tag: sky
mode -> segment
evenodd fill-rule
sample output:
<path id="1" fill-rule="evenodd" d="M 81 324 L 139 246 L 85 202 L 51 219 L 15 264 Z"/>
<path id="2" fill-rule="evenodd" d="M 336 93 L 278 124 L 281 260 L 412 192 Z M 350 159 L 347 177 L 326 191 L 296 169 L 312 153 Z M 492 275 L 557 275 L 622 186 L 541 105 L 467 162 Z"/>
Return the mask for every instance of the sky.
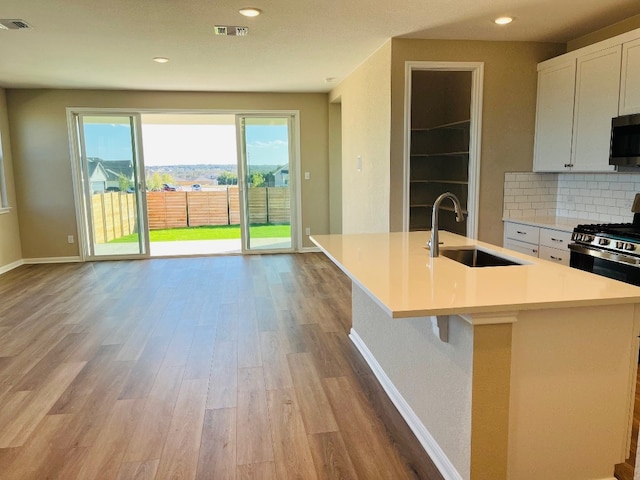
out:
<path id="1" fill-rule="evenodd" d="M 142 138 L 145 166 L 203 164 L 236 164 L 237 155 L 235 125 L 176 125 L 142 124 Z M 250 163 L 254 165 L 285 165 L 288 161 L 288 138 L 286 125 L 267 126 L 257 125 L 246 126 L 247 148 Z M 94 123 L 85 125 L 85 140 L 88 157 L 98 157 L 104 160 L 131 160 L 130 130 L 128 125 Z"/>

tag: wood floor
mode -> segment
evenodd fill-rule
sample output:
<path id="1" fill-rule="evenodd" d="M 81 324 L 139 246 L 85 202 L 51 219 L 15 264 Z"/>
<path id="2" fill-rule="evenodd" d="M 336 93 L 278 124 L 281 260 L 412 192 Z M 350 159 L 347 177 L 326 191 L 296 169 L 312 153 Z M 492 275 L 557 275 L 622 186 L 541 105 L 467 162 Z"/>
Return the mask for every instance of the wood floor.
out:
<path id="1" fill-rule="evenodd" d="M 350 282 L 321 254 L 237 256 L 56 265 L 24 266 L 0 276 L 0 476 L 3 480 L 152 479 L 442 479 L 397 412 L 346 335 L 350 326 Z"/>

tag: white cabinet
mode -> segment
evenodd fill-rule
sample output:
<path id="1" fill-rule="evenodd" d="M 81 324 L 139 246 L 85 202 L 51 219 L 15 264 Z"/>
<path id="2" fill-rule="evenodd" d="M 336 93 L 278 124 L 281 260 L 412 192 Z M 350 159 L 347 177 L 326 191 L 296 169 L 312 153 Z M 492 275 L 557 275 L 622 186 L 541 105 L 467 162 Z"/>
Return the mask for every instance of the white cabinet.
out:
<path id="1" fill-rule="evenodd" d="M 545 228 L 540 228 L 540 235 L 539 258 L 569 266 L 570 253 L 568 246 L 571 240 L 571 232 L 557 230 Z"/>
<path id="2" fill-rule="evenodd" d="M 611 124 L 611 119 L 618 115 L 619 92 L 620 86 L 620 71 L 622 47 L 620 45 L 577 58 L 575 107 L 574 112 L 571 170 L 588 171 L 611 171 L 615 168 L 608 163 L 609 155 Z"/>
<path id="3" fill-rule="evenodd" d="M 504 237 L 503 246 L 506 248 L 517 251 L 521 253 L 537 257 L 539 252 L 539 236 L 540 228 L 533 226 L 524 224 L 505 222 L 504 227 Z"/>
<path id="4" fill-rule="evenodd" d="M 571 240 L 571 232 L 567 231 L 518 223 L 509 221 L 505 221 L 504 226 L 504 238 L 503 247 L 509 249 L 564 265 L 569 265 L 570 253 L 568 246 Z"/>
<path id="5" fill-rule="evenodd" d="M 539 64 L 534 160 L 533 171 L 612 171 L 613 167 L 608 164 L 611 120 L 618 112 L 620 85 L 620 71 L 622 46 L 618 45 L 581 55 L 576 52 Z"/>
<path id="6" fill-rule="evenodd" d="M 555 64 L 538 72 L 538 90 L 536 116 L 534 164 L 534 171 L 557 171 L 570 163 L 573 125 L 576 64 L 575 58 L 571 58 L 566 61 Z"/>
<path id="7" fill-rule="evenodd" d="M 621 115 L 640 113 L 640 39 L 622 44 L 622 64 L 620 94 L 619 113 Z"/>

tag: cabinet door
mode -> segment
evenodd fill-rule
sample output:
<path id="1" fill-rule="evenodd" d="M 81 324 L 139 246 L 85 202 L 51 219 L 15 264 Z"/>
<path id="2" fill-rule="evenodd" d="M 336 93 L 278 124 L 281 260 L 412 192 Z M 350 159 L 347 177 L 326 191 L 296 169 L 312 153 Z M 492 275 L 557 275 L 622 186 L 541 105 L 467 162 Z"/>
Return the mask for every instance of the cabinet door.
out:
<path id="1" fill-rule="evenodd" d="M 620 115 L 640 113 L 640 39 L 623 44 L 622 55 L 622 66 L 620 95 L 619 112 Z"/>
<path id="2" fill-rule="evenodd" d="M 582 171 L 610 171 L 614 168 L 608 164 L 611 126 L 611 119 L 617 116 L 619 99 L 621 56 L 622 47 L 620 45 L 577 58 L 576 96 L 575 101 L 572 158 L 573 170 Z"/>
<path id="3" fill-rule="evenodd" d="M 535 140 L 533 171 L 566 171 L 570 162 L 572 137 L 576 64 L 574 59 L 568 59 L 568 61 L 545 68 L 538 72 L 538 83 Z"/>

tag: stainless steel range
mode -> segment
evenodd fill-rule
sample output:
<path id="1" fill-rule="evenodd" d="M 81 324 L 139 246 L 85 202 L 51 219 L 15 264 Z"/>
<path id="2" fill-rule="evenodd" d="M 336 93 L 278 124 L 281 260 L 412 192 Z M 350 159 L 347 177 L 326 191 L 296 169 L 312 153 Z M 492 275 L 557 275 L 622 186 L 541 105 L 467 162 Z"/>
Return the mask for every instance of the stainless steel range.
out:
<path id="1" fill-rule="evenodd" d="M 571 251 L 570 264 L 573 267 L 636 285 L 640 285 L 640 194 L 637 194 L 632 208 L 634 214 L 633 223 L 578 225 L 574 230 L 572 236 L 573 243 L 568 246 Z"/>

